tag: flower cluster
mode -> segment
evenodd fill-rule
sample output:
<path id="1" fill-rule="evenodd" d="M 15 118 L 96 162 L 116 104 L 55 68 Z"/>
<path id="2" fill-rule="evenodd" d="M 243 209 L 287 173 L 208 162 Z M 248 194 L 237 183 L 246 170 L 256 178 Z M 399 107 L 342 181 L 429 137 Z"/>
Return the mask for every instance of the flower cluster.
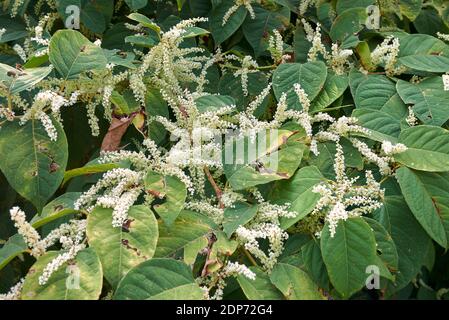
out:
<path id="1" fill-rule="evenodd" d="M 255 13 L 253 8 L 252 5 L 253 2 L 259 3 L 261 1 L 259 0 L 234 0 L 234 5 L 231 6 L 228 10 L 223 17 L 222 27 L 223 26 L 228 22 L 228 21 L 231 16 L 242 6 L 244 6 L 248 11 L 250 15 L 251 19 L 255 19 Z"/>
<path id="2" fill-rule="evenodd" d="M 53 230 L 43 239 L 32 225 L 26 221 L 25 213 L 17 207 L 13 207 L 10 211 L 11 219 L 18 230 L 18 233 L 22 236 L 30 250 L 30 254 L 37 258 L 45 254 L 47 249 L 59 242 L 64 250 L 66 251 L 56 257 L 44 268 L 44 272 L 39 278 L 39 284 L 44 285 L 49 280 L 50 276 L 62 266 L 66 262 L 76 257 L 77 253 L 86 246 L 82 243 L 85 238 L 86 220 L 77 220 L 73 219 L 68 223 L 63 223 L 57 228 Z"/>
<path id="3" fill-rule="evenodd" d="M 45 247 L 41 241 L 41 238 L 39 234 L 26 220 L 26 216 L 24 212 L 18 207 L 14 207 L 10 209 L 10 215 L 11 219 L 14 223 L 14 225 L 17 229 L 19 234 L 22 236 L 29 248 L 31 248 L 31 254 L 35 257 L 41 256 L 45 251 Z"/>
<path id="4" fill-rule="evenodd" d="M 443 75 L 442 76 L 443 86 L 443 90 L 445 91 L 449 91 L 449 74 L 447 73 Z"/>
<path id="5" fill-rule="evenodd" d="M 290 204 L 278 205 L 266 202 L 258 190 L 253 190 L 252 192 L 258 203 L 258 211 L 255 217 L 247 224 L 239 226 L 236 232 L 237 239 L 255 258 L 259 259 L 265 269 L 271 271 L 277 261 L 283 250 L 284 241 L 288 238 L 288 234 L 281 229 L 279 220 L 281 217 L 292 218 L 296 216 L 296 212 L 288 211 Z M 261 249 L 258 241 L 262 239 L 266 239 L 269 243 L 268 254 Z"/>
<path id="6" fill-rule="evenodd" d="M 311 26 L 305 19 L 301 19 L 302 23 L 304 27 L 306 34 L 306 38 L 312 45 L 308 53 L 308 61 L 315 61 L 320 53 L 326 61 L 328 66 L 331 67 L 336 74 L 340 75 L 345 73 L 348 67 L 352 66 L 352 63 L 348 59 L 353 55 L 353 51 L 350 49 L 341 49 L 337 43 L 333 43 L 331 47 L 331 51 L 329 53 L 328 51 L 322 42 L 321 30 L 321 26 L 318 22 L 314 31 Z"/>
<path id="7" fill-rule="evenodd" d="M 235 262 L 228 261 L 227 265 L 226 265 L 218 272 L 208 279 L 201 279 L 202 284 L 205 291 L 205 298 L 208 300 L 221 300 L 223 296 L 224 289 L 227 285 L 226 281 L 228 277 L 234 276 L 235 277 L 241 275 L 251 280 L 255 280 L 257 275 L 246 266 L 242 264 Z M 211 297 L 209 293 L 212 287 L 213 287 L 215 291 Z"/>
<path id="8" fill-rule="evenodd" d="M 129 209 L 137 199 L 143 190 L 142 181 L 143 177 L 141 173 L 129 169 L 121 168 L 117 168 L 111 170 L 104 174 L 102 178 L 78 199 L 75 203 L 75 209 L 78 210 L 85 207 L 87 211 L 91 211 L 97 205 L 106 208 L 113 208 L 113 220 L 112 225 L 115 227 L 121 227 L 127 218 Z"/>
<path id="9" fill-rule="evenodd" d="M 272 35 L 270 35 L 268 46 L 268 51 L 270 52 L 271 56 L 275 63 L 275 64 L 279 64 L 283 63 L 291 58 L 291 56 L 287 54 L 284 54 L 284 42 L 282 36 L 278 30 L 274 29 Z"/>
<path id="10" fill-rule="evenodd" d="M 312 191 L 320 194 L 320 198 L 311 214 L 316 215 L 325 213 L 325 220 L 328 224 L 331 237 L 334 237 L 339 220 L 345 220 L 351 217 L 356 217 L 370 212 L 382 206 L 382 202 L 378 200 L 383 198 L 383 191 L 380 187 L 380 185 L 374 178 L 370 170 L 365 172 L 366 184 L 360 186 L 354 184 L 360 177 L 348 178 L 345 171 L 345 161 L 343 149 L 340 143 L 337 144 L 334 167 L 336 177 L 335 181 L 330 181 L 316 185 Z"/>
<path id="11" fill-rule="evenodd" d="M 11 287 L 9 292 L 5 294 L 0 294 L 0 301 L 3 300 L 20 300 L 21 294 L 21 293 L 25 279 L 23 277 L 21 280 L 12 287 Z"/>
<path id="12" fill-rule="evenodd" d="M 49 115 L 46 113 L 47 107 L 49 107 L 52 115 L 54 116 L 55 120 L 60 121 L 60 111 L 61 107 L 66 106 L 70 106 L 76 103 L 78 98 L 79 92 L 76 91 L 72 93 L 69 99 L 67 99 L 57 93 L 49 90 L 39 92 L 35 97 L 34 101 L 31 107 L 27 109 L 23 115 L 20 119 L 21 124 L 27 123 L 26 122 L 31 119 L 39 119 L 44 127 L 48 135 L 51 140 L 56 141 L 57 139 L 57 131 Z"/>
<path id="13" fill-rule="evenodd" d="M 373 64 L 378 65 L 383 64 L 386 74 L 390 76 L 399 75 L 404 71 L 404 67 L 397 67 L 396 64 L 400 46 L 399 39 L 389 36 L 379 45 L 371 52 L 371 60 Z"/>

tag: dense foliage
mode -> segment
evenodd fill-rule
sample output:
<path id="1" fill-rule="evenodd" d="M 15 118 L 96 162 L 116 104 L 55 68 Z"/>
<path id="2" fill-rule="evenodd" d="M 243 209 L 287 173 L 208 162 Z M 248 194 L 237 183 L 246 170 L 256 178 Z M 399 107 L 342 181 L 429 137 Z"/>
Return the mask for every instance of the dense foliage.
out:
<path id="1" fill-rule="evenodd" d="M 439 299 L 446 299 L 449 286 L 449 130 L 449 4 L 442 0 L 176 0 L 2 0 L 0 10 L 0 240 L 0 298 L 5 299 Z"/>

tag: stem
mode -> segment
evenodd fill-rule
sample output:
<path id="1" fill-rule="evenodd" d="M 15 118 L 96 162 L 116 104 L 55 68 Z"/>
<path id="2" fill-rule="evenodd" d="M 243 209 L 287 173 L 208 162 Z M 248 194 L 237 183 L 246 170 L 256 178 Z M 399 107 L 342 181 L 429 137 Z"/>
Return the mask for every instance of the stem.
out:
<path id="1" fill-rule="evenodd" d="M 246 248 L 242 247 L 242 249 L 246 256 L 250 261 L 253 265 L 254 266 L 258 266 L 258 265 L 255 259 L 254 258 Z"/>
<path id="2" fill-rule="evenodd" d="M 219 207 L 222 209 L 224 209 L 224 205 L 221 200 L 222 196 L 222 190 L 219 188 L 210 172 L 208 167 L 206 165 L 204 168 L 204 171 L 208 179 L 208 180 L 212 186 L 217 197 L 219 203 Z"/>
<path id="3" fill-rule="evenodd" d="M 11 95 L 9 92 L 7 98 L 8 105 L 8 109 L 11 111 L 12 111 L 12 100 Z"/>

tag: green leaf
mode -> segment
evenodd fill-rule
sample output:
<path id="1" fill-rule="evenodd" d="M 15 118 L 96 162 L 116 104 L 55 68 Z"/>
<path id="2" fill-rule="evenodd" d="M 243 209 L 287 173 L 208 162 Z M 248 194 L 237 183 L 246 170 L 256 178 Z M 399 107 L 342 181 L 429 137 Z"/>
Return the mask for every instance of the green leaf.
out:
<path id="1" fill-rule="evenodd" d="M 206 216 L 191 211 L 183 210 L 173 224 L 169 228 L 165 223 L 159 222 L 159 237 L 155 255 L 155 257 L 170 257 L 183 250 L 189 245 L 206 237 L 213 229 Z"/>
<path id="2" fill-rule="evenodd" d="M 314 281 L 316 283 L 322 288 L 328 290 L 329 288 L 329 279 L 325 265 L 322 256 L 321 252 L 320 243 L 316 239 L 312 239 L 303 246 L 301 248 L 302 258 L 304 262 L 304 268 Z"/>
<path id="3" fill-rule="evenodd" d="M 375 3 L 375 0 L 338 0 L 336 6 L 336 10 L 338 14 L 340 14 L 349 9 L 354 8 L 365 8 Z"/>
<path id="4" fill-rule="evenodd" d="M 159 34 L 161 30 L 160 27 L 147 17 L 146 16 L 139 13 L 132 13 L 127 17 L 130 19 L 136 21 L 142 25 L 143 26 L 149 28 Z"/>
<path id="5" fill-rule="evenodd" d="M 210 111 L 217 111 L 227 106 L 233 106 L 237 105 L 233 97 L 224 95 L 215 95 L 209 94 L 211 95 L 205 95 L 195 99 L 196 106 L 198 110 L 200 113 L 204 113 Z"/>
<path id="6" fill-rule="evenodd" d="M 102 164 L 95 163 L 91 164 L 87 164 L 86 166 L 66 171 L 64 175 L 64 179 L 63 180 L 62 185 L 64 185 L 70 180 L 73 178 L 84 175 L 90 175 L 92 174 L 105 172 L 120 167 L 120 165 L 116 163 L 108 163 Z"/>
<path id="7" fill-rule="evenodd" d="M 29 120 L 24 125 L 20 125 L 18 121 L 5 123 L 0 130 L 0 154 L 2 154 L 2 161 L 0 161 L 0 168 L 10 184 L 15 190 L 25 198 L 33 203 L 39 211 L 58 188 L 63 178 L 68 158 L 68 148 L 65 134 L 60 124 L 56 121 L 52 120 L 58 135 L 57 141 L 50 140 L 47 133 L 41 123 L 35 120 Z"/>
<path id="8" fill-rule="evenodd" d="M 178 216 L 184 205 L 187 195 L 187 189 L 183 182 L 174 176 L 168 176 L 149 171 L 145 179 L 145 187 L 148 193 L 152 194 L 153 196 L 164 201 L 162 204 L 154 204 L 153 207 L 158 215 L 160 216 L 167 225 L 171 225 Z"/>
<path id="9" fill-rule="evenodd" d="M 323 174 L 323 176 L 329 179 L 334 179 L 335 177 L 334 163 L 336 151 L 336 144 L 332 142 L 319 142 L 318 145 L 319 156 L 312 156 L 309 161 L 309 164 L 317 167 L 319 171 Z M 343 148 L 344 153 L 345 157 L 345 162 L 346 166 L 354 168 L 358 168 L 360 171 L 363 167 L 363 160 L 360 153 L 352 144 L 348 139 L 342 138 L 340 141 Z"/>
<path id="10" fill-rule="evenodd" d="M 376 76 L 369 76 L 358 84 L 354 97 L 354 101 L 357 108 L 365 108 L 370 109 L 379 110 L 383 109 L 386 104 L 393 98 L 396 93 L 396 88 L 394 83 L 385 76 L 374 75 Z"/>
<path id="11" fill-rule="evenodd" d="M 5 43 L 23 38 L 27 36 L 28 34 L 27 28 L 25 24 L 23 23 L 18 19 L 9 17 L 8 15 L 3 14 L 0 18 L 0 25 L 5 26 L 7 26 L 5 33 L 0 37 L 0 43 Z"/>
<path id="12" fill-rule="evenodd" d="M 279 289 L 287 300 L 322 300 L 323 298 L 316 285 L 304 271 L 292 265 L 282 263 L 278 263 L 271 272 L 270 277 L 271 282 Z"/>
<path id="13" fill-rule="evenodd" d="M 361 25 L 366 22 L 368 15 L 367 17 L 366 7 L 360 8 L 355 7 L 351 6 L 351 8 L 346 10 L 337 16 L 337 17 L 334 21 L 330 30 L 330 36 L 333 41 L 343 41 L 347 37 L 362 30 L 363 26 Z"/>
<path id="14" fill-rule="evenodd" d="M 392 237 L 396 247 L 398 255 L 398 271 L 395 276 L 395 283 L 391 285 L 388 290 L 390 294 L 403 288 L 413 279 L 420 270 L 422 265 L 424 264 L 424 260 L 428 246 L 431 244 L 431 240 L 423 229 L 413 216 L 402 196 L 386 196 L 383 205 L 374 215 L 375 219 L 381 223 Z"/>
<path id="15" fill-rule="evenodd" d="M 421 10 L 423 4 L 423 0 L 402 0 L 399 2 L 400 14 L 406 16 L 410 21 L 414 21 L 419 14 Z"/>
<path id="16" fill-rule="evenodd" d="M 279 290 L 271 283 L 269 275 L 262 270 L 261 268 L 252 266 L 249 270 L 253 271 L 256 275 L 255 281 L 248 278 L 242 275 L 237 275 L 237 280 L 245 295 L 249 300 L 282 300 L 283 296 Z"/>
<path id="17" fill-rule="evenodd" d="M 103 274 L 99 258 L 93 249 L 88 248 L 79 252 L 76 257 L 68 266 L 67 262 L 51 275 L 48 281 L 45 285 L 40 285 L 38 280 L 46 266 L 62 252 L 56 251 L 48 251 L 45 255 L 41 256 L 31 268 L 26 277 L 23 287 L 21 297 L 24 300 L 97 300 L 101 293 L 103 282 Z M 79 284 L 77 279 L 79 273 Z"/>
<path id="18" fill-rule="evenodd" d="M 247 16 L 242 28 L 244 35 L 254 50 L 256 58 L 262 54 L 267 50 L 269 37 L 273 30 L 280 30 L 285 28 L 290 23 L 290 9 L 283 7 L 277 10 L 266 10 L 259 6 L 253 6 L 256 18 L 252 20 L 251 16 Z"/>
<path id="19" fill-rule="evenodd" d="M 26 252 L 28 248 L 22 236 L 18 234 L 16 234 L 11 237 L 6 242 L 0 249 L 0 271 L 12 260 L 19 255 Z"/>
<path id="20" fill-rule="evenodd" d="M 16 94 L 33 87 L 47 76 L 51 71 L 53 67 L 26 68 L 28 69 L 19 70 L 2 63 L 0 63 L 0 82 L 5 85 L 10 94 Z"/>
<path id="21" fill-rule="evenodd" d="M 144 261 L 152 258 L 155 252 L 158 236 L 158 228 L 157 221 L 150 209 L 142 205 L 137 206 L 133 206 L 129 209 L 128 218 L 123 227 L 119 228 L 112 226 L 112 209 L 97 207 L 89 214 L 87 221 L 87 236 L 89 240 L 89 244 L 97 253 L 102 264 L 104 275 L 110 284 L 115 288 L 123 277 L 130 269 Z"/>
<path id="22" fill-rule="evenodd" d="M 247 203 L 241 202 L 237 202 L 234 207 L 227 207 L 224 211 L 223 229 L 229 239 L 239 226 L 244 225 L 248 222 L 252 220 L 257 213 L 258 209 L 258 205 L 251 205 Z"/>
<path id="23" fill-rule="evenodd" d="M 320 111 L 326 108 L 343 95 L 348 86 L 348 77 L 345 75 L 338 75 L 332 72 L 329 72 L 326 81 L 322 90 L 318 95 L 313 101 L 311 105 L 310 110 L 314 112 Z"/>
<path id="24" fill-rule="evenodd" d="M 402 131 L 399 137 L 399 142 L 404 144 L 407 146 L 407 150 L 394 156 L 395 160 L 411 168 L 418 170 L 436 172 L 445 171 L 449 171 L 449 131 L 440 127 L 421 125 L 422 126 L 411 127 Z"/>
<path id="25" fill-rule="evenodd" d="M 184 28 L 184 30 L 185 32 L 180 36 L 185 39 L 192 38 L 199 36 L 203 36 L 209 34 L 209 31 L 205 30 L 205 29 L 193 26 L 194 27 L 188 27 Z"/>
<path id="26" fill-rule="evenodd" d="M 148 134 L 150 138 L 158 144 L 163 141 L 167 133 L 167 131 L 163 125 L 159 122 L 150 118 L 157 116 L 162 116 L 168 118 L 169 114 L 168 106 L 159 91 L 160 90 L 150 88 L 147 91 L 145 98 L 145 110 L 148 116 L 147 121 L 148 125 Z"/>
<path id="27" fill-rule="evenodd" d="M 440 73 L 449 72 L 449 57 L 442 56 L 424 55 L 411 55 L 405 57 L 399 58 L 398 61 L 407 67 L 414 70 L 419 71 Z"/>
<path id="28" fill-rule="evenodd" d="M 289 210 L 297 212 L 297 216 L 293 218 L 282 218 L 280 222 L 282 228 L 286 229 L 305 217 L 312 211 L 316 203 L 320 197 L 319 194 L 312 192 L 313 187 L 325 179 L 316 166 L 308 166 L 300 169 L 295 173 L 291 179 L 287 180 L 277 181 L 273 187 L 269 199 L 275 203 L 281 204 L 290 203 Z"/>
<path id="29" fill-rule="evenodd" d="M 378 259 L 376 255 L 376 243 L 374 235 L 369 225 L 361 217 L 356 218 L 351 218 L 345 221 L 339 220 L 333 239 L 330 235 L 328 223 L 326 223 L 322 231 L 321 238 L 321 249 L 324 262 L 328 271 L 329 277 L 336 290 L 345 298 L 349 298 L 353 294 L 361 289 L 365 284 L 367 278 L 366 267 L 373 265 L 378 265 Z"/>
<path id="30" fill-rule="evenodd" d="M 370 226 L 373 230 L 377 245 L 377 250 L 378 254 L 389 270 L 394 271 L 398 271 L 398 255 L 395 244 L 391 236 L 381 223 L 373 219 L 364 216 L 364 219 Z"/>
<path id="31" fill-rule="evenodd" d="M 229 140 L 226 144 L 223 153 L 224 170 L 230 184 L 235 190 L 239 190 L 277 180 L 288 179 L 293 175 L 300 163 L 305 145 L 295 139 L 294 133 L 286 130 L 281 130 L 273 131 L 271 134 L 269 130 L 259 133 L 253 143 L 247 136 Z"/>
<path id="32" fill-rule="evenodd" d="M 126 3 L 132 11 L 135 11 L 145 7 L 147 5 L 148 1 L 149 0 L 125 0 Z"/>
<path id="33" fill-rule="evenodd" d="M 212 34 L 216 45 L 220 44 L 230 37 L 230 36 L 236 32 L 243 23 L 247 15 L 247 10 L 244 6 L 240 6 L 229 18 L 227 22 L 223 26 L 223 18 L 228 10 L 235 4 L 233 0 L 224 0 L 215 7 L 214 7 L 209 16 L 210 28 Z"/>
<path id="34" fill-rule="evenodd" d="M 406 104 L 413 104 L 413 110 L 417 116 L 423 123 L 431 125 L 440 126 L 444 124 L 449 118 L 449 114 L 447 111 L 447 105 L 449 102 L 449 91 L 443 91 L 443 83 L 440 77 L 430 77 L 432 78 L 427 78 L 417 84 L 413 84 L 402 80 L 399 80 L 396 85 L 398 94 Z"/>
<path id="35" fill-rule="evenodd" d="M 425 34 L 408 34 L 399 38 L 400 44 L 400 49 L 398 57 L 401 58 L 409 56 L 418 55 L 440 55 L 449 56 L 449 47 L 446 43 L 441 40 L 429 35 Z"/>
<path id="36" fill-rule="evenodd" d="M 191 269 L 185 263 L 172 259 L 153 259 L 144 262 L 131 270 L 122 280 L 114 296 L 114 300 L 199 300 L 203 298 L 203 292 L 193 278 Z"/>
<path id="37" fill-rule="evenodd" d="M 73 214 L 77 213 L 78 211 L 74 209 L 74 204 L 76 200 L 81 196 L 81 192 L 67 192 L 53 200 L 45 206 L 40 214 L 36 215 L 32 218 L 30 222 L 34 228 L 38 228 L 44 225 L 62 217 Z"/>
<path id="38" fill-rule="evenodd" d="M 49 57 L 50 61 L 55 67 L 64 79 L 72 79 L 78 77 L 82 72 L 103 69 L 106 67 L 107 61 L 102 49 L 92 43 L 79 32 L 72 30 L 59 30 L 51 37 L 49 48 Z"/>
<path id="39" fill-rule="evenodd" d="M 397 142 L 398 137 L 401 131 L 401 124 L 399 119 L 391 115 L 386 112 L 378 110 L 366 109 L 353 109 L 352 116 L 358 118 L 358 124 L 365 128 L 370 130 L 370 133 L 366 136 L 376 141 L 383 142 L 381 141 L 387 140 L 393 142 Z"/>
<path id="40" fill-rule="evenodd" d="M 245 96 L 242 89 L 241 77 L 236 77 L 231 73 L 227 73 L 223 75 L 220 79 L 219 84 L 219 94 L 224 95 L 230 96 L 235 99 L 236 106 L 238 111 L 244 111 L 246 106 L 267 86 L 267 79 L 264 73 L 260 72 L 256 72 L 248 74 L 248 96 Z M 269 99 L 265 99 L 264 103 L 255 111 L 257 117 L 259 111 L 264 109 L 267 105 L 266 101 Z"/>
<path id="41" fill-rule="evenodd" d="M 402 167 L 397 170 L 396 175 L 404 197 L 413 214 L 430 237 L 443 247 L 448 249 L 448 242 L 447 237 L 449 233 L 449 176 L 445 173 L 428 173 L 412 170 L 406 167 Z"/>
<path id="42" fill-rule="evenodd" d="M 283 93 L 287 93 L 287 102 L 289 107 L 293 109 L 299 110 L 303 109 L 294 90 L 294 84 L 299 83 L 304 91 L 306 92 L 310 101 L 316 98 L 319 93 L 323 88 L 327 77 L 327 68 L 325 64 L 319 60 L 315 62 L 308 62 L 303 64 L 297 63 L 292 63 L 282 64 L 273 72 L 273 89 L 277 99 L 280 99 Z"/>

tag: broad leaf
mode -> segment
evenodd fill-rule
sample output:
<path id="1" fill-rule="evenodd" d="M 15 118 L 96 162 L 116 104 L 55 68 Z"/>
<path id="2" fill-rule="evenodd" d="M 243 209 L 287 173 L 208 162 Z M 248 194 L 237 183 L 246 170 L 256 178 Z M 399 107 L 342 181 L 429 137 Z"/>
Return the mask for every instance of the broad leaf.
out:
<path id="1" fill-rule="evenodd" d="M 23 237 L 19 234 L 15 234 L 15 235 L 9 238 L 6 242 L 0 249 L 0 271 L 12 260 L 19 255 L 26 252 L 28 249 L 28 247 L 24 241 Z"/>
<path id="2" fill-rule="evenodd" d="M 282 263 L 278 263 L 271 272 L 270 279 L 273 284 L 279 289 L 287 300 L 321 300 L 323 298 L 316 285 L 304 271 L 292 265 Z"/>
<path id="3" fill-rule="evenodd" d="M 351 218 L 345 221 L 339 220 L 334 237 L 330 237 L 328 224 L 326 222 L 321 235 L 321 249 L 324 261 L 331 281 L 335 288 L 344 298 L 348 298 L 364 286 L 368 275 L 366 272 L 367 266 L 378 265 L 378 259 L 376 255 L 376 243 L 374 235 L 369 225 L 361 218 Z"/>
<path id="4" fill-rule="evenodd" d="M 183 208 L 185 200 L 187 196 L 187 189 L 183 182 L 174 176 L 166 176 L 150 171 L 145 178 L 145 187 L 148 193 L 152 194 L 155 198 L 164 200 L 162 204 L 154 204 L 153 206 L 157 214 L 160 215 L 163 220 L 167 225 L 171 225 L 175 220 Z"/>
<path id="5" fill-rule="evenodd" d="M 0 82 L 5 85 L 8 91 L 12 94 L 16 94 L 25 90 L 29 89 L 33 87 L 48 75 L 52 70 L 51 66 L 47 67 L 31 68 L 20 70 L 9 66 L 5 64 L 0 63 Z"/>
<path id="6" fill-rule="evenodd" d="M 51 275 L 46 285 L 39 285 L 39 278 L 42 274 L 45 267 L 62 252 L 51 251 L 40 257 L 32 267 L 26 276 L 22 291 L 21 298 L 24 300 L 97 300 L 101 293 L 103 282 L 103 274 L 99 258 L 93 249 L 88 248 L 79 252 L 74 260 L 63 265 Z"/>
<path id="7" fill-rule="evenodd" d="M 403 130 L 399 137 L 399 142 L 404 144 L 407 146 L 407 150 L 401 153 L 395 155 L 395 160 L 411 168 L 424 171 L 438 172 L 443 171 L 449 171 L 449 131 L 442 128 L 431 126 L 417 126 Z"/>
<path id="8" fill-rule="evenodd" d="M 252 220 L 257 213 L 258 209 L 258 205 L 251 205 L 242 202 L 238 202 L 233 207 L 229 207 L 224 210 L 223 230 L 230 239 L 231 235 L 237 230 L 238 227 L 244 225 L 248 222 Z"/>
<path id="9" fill-rule="evenodd" d="M 405 167 L 402 167 L 396 171 L 396 176 L 405 199 L 413 214 L 432 239 L 442 246 L 448 248 L 449 222 L 449 176 L 445 173 L 428 173 L 412 170 Z"/>
<path id="10" fill-rule="evenodd" d="M 254 20 L 248 14 L 242 27 L 244 35 L 254 50 L 256 57 L 260 56 L 268 47 L 268 42 L 270 35 L 274 29 L 280 30 L 288 26 L 290 19 L 290 10 L 284 7 L 278 10 L 266 10 L 259 6 L 254 6 L 254 10 L 256 17 Z"/>
<path id="11" fill-rule="evenodd" d="M 403 101 L 407 104 L 413 104 L 413 110 L 417 116 L 423 123 L 431 125 L 441 126 L 449 119 L 449 115 L 447 111 L 447 106 L 449 102 L 449 91 L 443 91 L 443 83 L 440 77 L 430 77 L 432 78 L 427 78 L 417 84 L 413 84 L 402 80 L 398 80 L 396 87 L 399 94 Z"/>
<path id="12" fill-rule="evenodd" d="M 325 64 L 319 60 L 315 62 L 308 62 L 303 64 L 295 63 L 282 64 L 277 68 L 273 74 L 273 90 L 278 100 L 284 92 L 287 94 L 287 100 L 289 108 L 300 110 L 303 109 L 294 90 L 294 84 L 299 83 L 311 102 L 314 99 L 324 87 L 327 75 L 327 68 Z"/>
<path id="13" fill-rule="evenodd" d="M 238 275 L 237 280 L 245 295 L 249 300 L 280 300 L 284 298 L 280 291 L 271 283 L 269 275 L 267 273 L 263 272 L 261 268 L 257 267 L 250 267 L 250 270 L 256 274 L 256 280 L 249 279 L 243 275 Z"/>
<path id="14" fill-rule="evenodd" d="M 345 75 L 339 75 L 329 72 L 326 81 L 322 90 L 318 95 L 313 101 L 311 105 L 311 111 L 315 112 L 324 109 L 330 105 L 340 97 L 348 87 L 348 77 Z"/>
<path id="15" fill-rule="evenodd" d="M 205 216 L 195 212 L 183 210 L 173 224 L 169 228 L 165 223 L 159 222 L 159 237 L 155 255 L 155 257 L 170 257 L 178 253 L 189 245 L 199 240 L 197 239 L 207 239 L 206 237 L 213 229 L 212 225 Z"/>
<path id="16" fill-rule="evenodd" d="M 50 140 L 47 133 L 41 123 L 36 120 L 29 120 L 24 125 L 20 125 L 18 121 L 14 122 L 8 122 L 1 127 L 0 134 L 0 154 L 2 154 L 2 161 L 0 161 L 0 168 L 10 184 L 18 193 L 34 204 L 36 208 L 40 211 L 47 201 L 58 188 L 63 178 L 64 172 L 68 158 L 68 148 L 65 134 L 60 124 L 54 120 L 52 121 L 57 131 L 58 136 L 57 141 Z"/>
<path id="17" fill-rule="evenodd" d="M 107 60 L 101 48 L 92 43 L 79 32 L 72 30 L 60 30 L 55 33 L 51 39 L 49 49 L 49 57 L 50 61 L 55 67 L 64 79 L 73 79 L 83 72 L 106 68 Z"/>
<path id="18" fill-rule="evenodd" d="M 308 166 L 300 169 L 295 173 L 291 179 L 276 182 L 273 187 L 269 199 L 274 202 L 279 204 L 290 203 L 289 210 L 297 212 L 297 216 L 293 218 L 281 218 L 281 226 L 285 229 L 289 227 L 309 214 L 313 209 L 320 196 L 320 195 L 312 191 L 313 187 L 321 182 L 325 179 L 316 166 Z"/>
<path id="19" fill-rule="evenodd" d="M 108 209 L 97 207 L 89 214 L 87 222 L 87 235 L 90 245 L 97 253 L 101 261 L 105 278 L 115 288 L 124 275 L 133 267 L 149 259 L 154 255 L 158 238 L 158 227 L 156 219 L 150 209 L 142 205 L 139 206 L 133 206 L 129 209 L 128 218 L 122 228 L 112 227 L 112 209 Z"/>
<path id="20" fill-rule="evenodd" d="M 431 242 L 425 231 L 416 220 L 413 216 L 402 196 L 389 196 L 384 199 L 384 204 L 374 215 L 375 219 L 381 223 L 391 236 L 395 244 L 398 255 L 398 271 L 395 275 L 395 282 L 389 287 L 388 291 L 389 295 L 403 288 L 414 278 L 421 268 L 424 263 L 427 248 Z"/>
<path id="21" fill-rule="evenodd" d="M 271 131 L 267 130 L 258 134 L 254 142 L 246 136 L 227 141 L 223 152 L 224 170 L 230 184 L 235 190 L 239 190 L 277 180 L 288 179 L 293 175 L 300 163 L 305 145 L 295 139 L 295 133 L 285 130 L 277 130 Z"/>
<path id="22" fill-rule="evenodd" d="M 231 7 L 235 4 L 233 0 L 224 0 L 211 11 L 209 18 L 210 25 L 210 29 L 217 46 L 226 40 L 241 26 L 245 19 L 247 15 L 247 9 L 243 6 L 239 6 L 237 10 L 230 16 L 227 22 L 223 26 L 223 19 L 225 15 Z"/>
<path id="23" fill-rule="evenodd" d="M 185 264 L 179 261 L 172 259 L 152 259 L 142 263 L 130 271 L 122 280 L 114 296 L 114 300 L 196 300 L 203 298 L 203 292 L 193 278 L 191 269 Z"/>

